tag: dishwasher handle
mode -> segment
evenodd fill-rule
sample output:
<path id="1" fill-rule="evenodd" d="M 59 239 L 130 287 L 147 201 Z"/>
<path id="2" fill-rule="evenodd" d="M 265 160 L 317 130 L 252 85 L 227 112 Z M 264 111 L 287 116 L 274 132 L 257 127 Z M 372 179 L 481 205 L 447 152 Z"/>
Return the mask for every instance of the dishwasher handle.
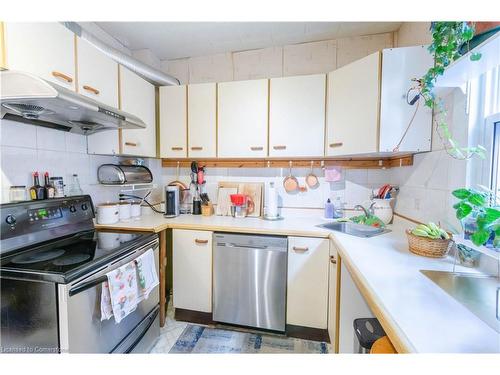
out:
<path id="1" fill-rule="evenodd" d="M 268 248 L 268 246 L 267 245 L 261 246 L 251 245 L 239 244 L 233 243 L 229 243 L 225 245 L 228 247 L 237 248 L 243 248 L 261 250 L 267 250 Z"/>

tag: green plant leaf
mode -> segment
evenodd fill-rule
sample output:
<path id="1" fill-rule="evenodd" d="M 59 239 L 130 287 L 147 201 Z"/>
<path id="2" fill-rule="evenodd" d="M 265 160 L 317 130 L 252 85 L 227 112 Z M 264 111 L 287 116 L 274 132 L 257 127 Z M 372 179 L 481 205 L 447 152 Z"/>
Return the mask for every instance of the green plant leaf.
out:
<path id="1" fill-rule="evenodd" d="M 464 199 L 468 198 L 471 194 L 472 193 L 468 190 L 470 189 L 461 188 L 463 189 L 459 189 L 455 190 L 452 192 L 453 196 L 454 196 L 459 199 Z"/>
<path id="2" fill-rule="evenodd" d="M 470 60 L 472 61 L 476 61 L 480 60 L 482 56 L 481 53 L 475 52 L 470 55 Z"/>
<path id="3" fill-rule="evenodd" d="M 462 202 L 461 202 L 457 210 L 456 211 L 456 215 L 457 219 L 461 220 L 469 215 L 473 210 L 472 205 L 471 207 L 468 203 Z"/>
<path id="4" fill-rule="evenodd" d="M 472 242 L 477 246 L 481 246 L 485 244 L 486 243 L 490 236 L 490 232 L 486 230 L 478 230 L 478 231 L 472 234 L 471 237 Z"/>
<path id="5" fill-rule="evenodd" d="M 467 198 L 468 202 L 476 206 L 484 206 L 486 202 L 485 196 L 483 194 L 479 193 L 471 193 Z"/>
<path id="6" fill-rule="evenodd" d="M 490 224 L 500 219 L 500 210 L 499 210 L 495 208 L 485 208 L 485 213 L 484 217 L 488 224 Z"/>

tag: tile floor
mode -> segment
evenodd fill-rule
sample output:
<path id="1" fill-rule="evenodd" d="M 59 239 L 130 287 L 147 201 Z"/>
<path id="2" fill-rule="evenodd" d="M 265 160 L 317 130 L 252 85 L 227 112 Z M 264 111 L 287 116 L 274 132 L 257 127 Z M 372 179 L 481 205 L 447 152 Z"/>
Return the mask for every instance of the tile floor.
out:
<path id="1" fill-rule="evenodd" d="M 168 306 L 165 326 L 160 329 L 160 336 L 157 342 L 150 352 L 153 353 L 160 353 L 165 354 L 169 352 L 183 332 L 189 323 L 174 320 L 174 310 L 170 301 Z M 332 345 L 327 343 L 327 347 L 328 353 L 334 353 Z M 247 332 L 255 332 L 257 331 L 251 330 Z M 216 328 L 220 328 L 219 326 Z M 246 330 L 242 330 L 246 332 Z"/>

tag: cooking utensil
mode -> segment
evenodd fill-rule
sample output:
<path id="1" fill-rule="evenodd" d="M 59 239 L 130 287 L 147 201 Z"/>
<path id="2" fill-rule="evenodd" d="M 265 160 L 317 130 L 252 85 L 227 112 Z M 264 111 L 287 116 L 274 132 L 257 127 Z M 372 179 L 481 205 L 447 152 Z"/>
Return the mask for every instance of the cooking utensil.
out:
<path id="1" fill-rule="evenodd" d="M 289 175 L 285 177 L 283 181 L 283 185 L 286 192 L 290 194 L 296 194 L 299 190 L 299 183 L 297 179 L 292 173 L 292 161 L 290 161 L 289 164 Z"/>
<path id="2" fill-rule="evenodd" d="M 179 188 L 180 196 L 180 202 L 184 202 L 187 198 L 189 194 L 189 189 L 186 185 L 186 184 L 179 180 L 180 170 L 180 162 L 177 162 L 176 173 L 176 175 L 175 180 L 169 183 L 168 186 L 176 186 Z"/>
<path id="3" fill-rule="evenodd" d="M 305 180 L 307 185 L 312 189 L 317 189 L 319 186 L 319 180 L 317 176 L 315 175 L 313 171 L 313 167 L 314 161 L 311 161 L 311 166 L 310 173 L 306 176 Z"/>

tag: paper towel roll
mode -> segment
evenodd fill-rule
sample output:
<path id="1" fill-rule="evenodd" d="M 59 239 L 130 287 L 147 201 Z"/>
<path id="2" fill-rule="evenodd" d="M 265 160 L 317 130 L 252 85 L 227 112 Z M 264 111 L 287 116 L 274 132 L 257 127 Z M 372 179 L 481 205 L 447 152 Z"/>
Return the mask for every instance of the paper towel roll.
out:
<path id="1" fill-rule="evenodd" d="M 266 216 L 271 217 L 277 217 L 278 215 L 278 195 L 276 189 L 272 183 L 271 183 L 269 187 L 268 188 L 268 192 L 266 210 Z"/>

